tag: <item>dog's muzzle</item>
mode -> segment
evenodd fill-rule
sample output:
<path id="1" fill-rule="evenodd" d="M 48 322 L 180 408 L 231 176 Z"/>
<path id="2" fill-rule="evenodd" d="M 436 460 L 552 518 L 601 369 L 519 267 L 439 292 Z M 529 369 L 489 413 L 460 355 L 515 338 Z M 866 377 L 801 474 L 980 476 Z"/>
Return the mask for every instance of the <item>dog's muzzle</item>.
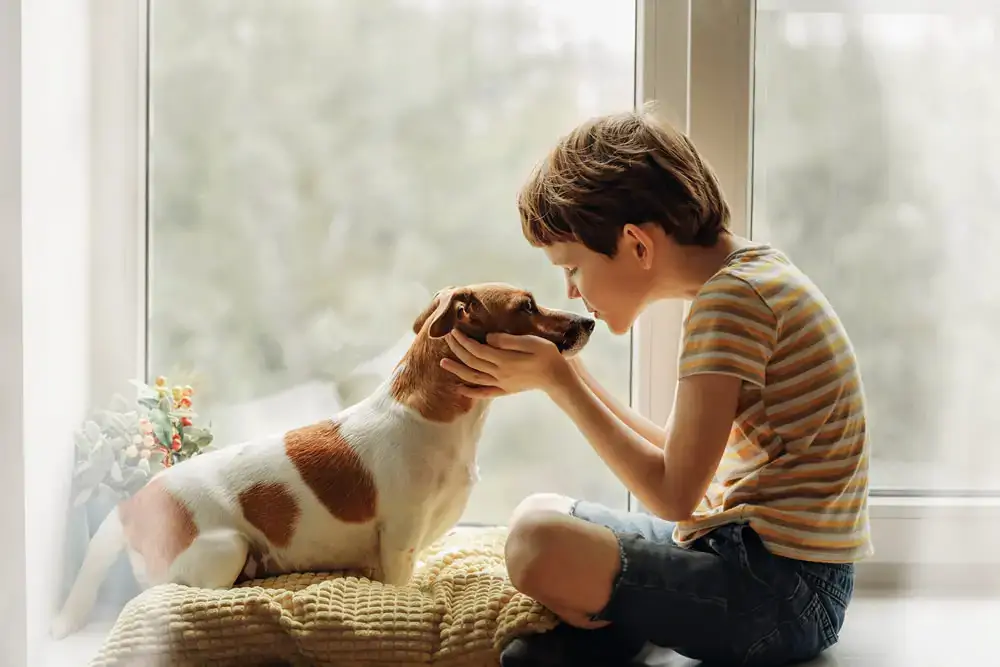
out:
<path id="1" fill-rule="evenodd" d="M 595 328 L 596 323 L 594 319 L 581 317 L 574 322 L 557 346 L 561 353 L 579 351 L 589 340 L 589 338 Z"/>

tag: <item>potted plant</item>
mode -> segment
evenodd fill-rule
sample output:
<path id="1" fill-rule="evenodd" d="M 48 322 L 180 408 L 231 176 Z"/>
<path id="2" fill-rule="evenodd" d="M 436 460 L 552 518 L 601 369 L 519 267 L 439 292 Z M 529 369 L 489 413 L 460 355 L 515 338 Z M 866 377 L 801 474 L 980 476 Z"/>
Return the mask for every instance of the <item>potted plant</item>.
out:
<path id="1" fill-rule="evenodd" d="M 210 450 L 213 437 L 209 428 L 195 425 L 197 415 L 193 410 L 193 388 L 176 386 L 169 390 L 167 378 L 160 376 L 152 387 L 140 381 L 131 381 L 137 389 L 136 401 L 131 402 L 119 395 L 113 397 L 108 408 L 97 410 L 74 434 L 75 452 L 66 565 L 64 595 L 80 566 L 90 540 L 108 513 L 120 502 L 136 493 L 161 470 Z M 108 580 L 118 584 L 112 596 L 118 604 L 134 594 L 133 585 L 122 586 L 122 582 L 130 582 L 127 563 L 119 562 Z M 148 521 L 157 521 L 152 515 Z"/>

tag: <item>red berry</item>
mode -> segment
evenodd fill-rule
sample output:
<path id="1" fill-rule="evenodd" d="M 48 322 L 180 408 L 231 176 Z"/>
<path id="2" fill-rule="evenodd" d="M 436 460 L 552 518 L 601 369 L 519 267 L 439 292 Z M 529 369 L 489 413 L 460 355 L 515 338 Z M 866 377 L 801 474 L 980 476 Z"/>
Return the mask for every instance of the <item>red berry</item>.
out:
<path id="1" fill-rule="evenodd" d="M 182 448 L 182 444 L 180 440 L 174 440 L 172 444 L 172 450 L 176 452 L 177 451 L 178 451 Z"/>
<path id="2" fill-rule="evenodd" d="M 187 427 L 192 426 L 193 423 L 191 419 L 187 417 L 183 417 L 180 421 L 181 425 Z"/>

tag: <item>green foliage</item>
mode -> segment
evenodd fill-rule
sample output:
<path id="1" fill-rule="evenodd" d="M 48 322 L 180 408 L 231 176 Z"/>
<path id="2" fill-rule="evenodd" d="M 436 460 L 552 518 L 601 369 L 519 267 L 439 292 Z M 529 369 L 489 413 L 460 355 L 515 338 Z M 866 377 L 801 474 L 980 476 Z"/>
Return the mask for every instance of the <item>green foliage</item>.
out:
<path id="1" fill-rule="evenodd" d="M 209 450 L 214 437 L 209 429 L 193 425 L 198 415 L 191 410 L 193 390 L 189 387 L 167 390 L 165 378 L 159 378 L 155 387 L 136 381 L 137 397 L 133 404 L 119 395 L 114 396 L 108 408 L 96 411 L 74 434 L 76 461 L 73 476 L 73 506 L 79 506 L 92 501 L 108 507 L 134 494 L 161 470 Z"/>

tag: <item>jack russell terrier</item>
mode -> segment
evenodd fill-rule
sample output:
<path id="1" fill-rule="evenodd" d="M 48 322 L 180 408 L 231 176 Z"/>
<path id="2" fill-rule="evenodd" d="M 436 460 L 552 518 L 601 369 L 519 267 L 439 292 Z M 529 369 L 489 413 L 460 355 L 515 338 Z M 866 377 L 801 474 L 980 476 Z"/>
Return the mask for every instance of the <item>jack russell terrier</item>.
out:
<path id="1" fill-rule="evenodd" d="M 405 585 L 413 572 L 415 555 L 459 522 L 477 478 L 476 451 L 489 401 L 466 398 L 457 391 L 461 380 L 440 367 L 441 358 L 452 355 L 443 337 L 455 328 L 482 343 L 488 333 L 533 334 L 554 342 L 563 354 L 573 355 L 586 345 L 595 326 L 592 319 L 538 306 L 530 293 L 501 283 L 442 289 L 414 323 L 415 339 L 393 373 L 368 397 L 321 422 L 278 435 L 231 446 L 193 458 L 158 473 L 143 489 L 114 508 L 95 533 L 63 609 L 52 623 L 52 636 L 62 637 L 84 625 L 106 573 L 124 549 L 141 587 L 170 583 L 209 588 L 231 587 L 239 578 L 305 571 L 363 570 L 384 584 Z"/>

